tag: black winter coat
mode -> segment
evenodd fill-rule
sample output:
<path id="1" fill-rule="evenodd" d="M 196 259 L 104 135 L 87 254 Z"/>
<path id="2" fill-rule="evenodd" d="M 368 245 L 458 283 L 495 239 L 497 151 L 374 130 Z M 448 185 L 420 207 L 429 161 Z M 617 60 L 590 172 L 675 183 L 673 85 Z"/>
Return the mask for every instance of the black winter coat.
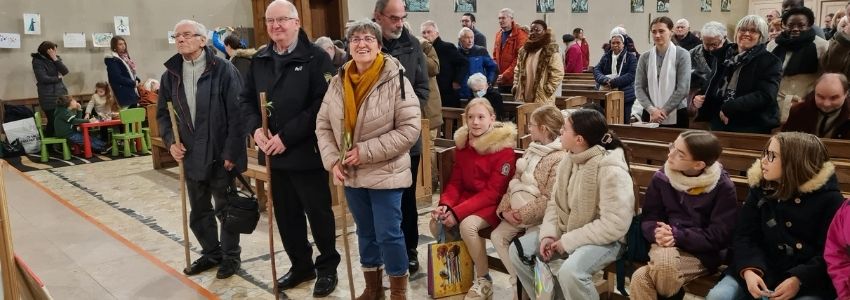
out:
<path id="1" fill-rule="evenodd" d="M 700 39 L 690 32 L 688 32 L 685 37 L 684 37 L 680 40 L 676 40 L 674 36 L 674 41 L 675 41 L 677 45 L 689 51 L 702 43 Z"/>
<path id="2" fill-rule="evenodd" d="M 386 53 L 399 60 L 404 68 L 404 74 L 408 79 L 413 87 L 415 93 L 419 99 L 420 107 L 426 107 L 430 92 L 429 79 L 425 57 L 418 39 L 411 34 L 405 26 L 399 39 L 389 41 L 383 38 L 383 45 L 382 52 Z M 421 155 L 421 139 L 411 148 L 410 155 Z"/>
<path id="3" fill-rule="evenodd" d="M 138 83 L 138 79 L 131 71 L 127 65 L 118 55 L 119 54 L 113 52 L 112 54 L 107 54 L 104 60 L 107 70 L 107 75 L 110 86 L 117 101 L 120 106 L 125 107 L 138 104 L 140 98 L 136 87 Z"/>
<path id="4" fill-rule="evenodd" d="M 59 75 L 66 75 L 70 72 L 58 56 L 57 62 L 38 53 L 32 53 L 32 66 L 36 79 L 39 104 L 43 110 L 54 110 L 59 96 L 68 95 L 67 89 Z"/>
<path id="5" fill-rule="evenodd" d="M 748 181 L 751 187 L 746 201 L 740 211 L 733 243 L 733 274 L 743 288 L 746 284 L 741 276 L 743 270 L 750 268 L 757 269 L 769 289 L 774 290 L 776 286 L 789 277 L 796 276 L 801 282 L 800 290 L 796 296 L 814 295 L 824 299 L 835 299 L 836 293 L 828 274 L 823 256 L 827 232 L 833 217 L 843 202 L 832 163 L 826 162 L 815 176 L 800 186 L 798 196 L 788 199 L 775 199 L 761 186 L 762 172 L 759 160 L 748 172 Z"/>
<path id="6" fill-rule="evenodd" d="M 258 99 L 261 92 L 265 92 L 270 105 L 269 128 L 272 134 L 278 134 L 286 148 L 285 152 L 271 157 L 271 167 L 275 169 L 288 170 L 313 170 L 324 169 L 322 164 L 315 134 L 316 118 L 329 82 L 335 72 L 332 62 L 326 52 L 311 42 L 305 32 L 300 30 L 295 50 L 281 58 L 274 50 L 274 43 L 270 42 L 268 46 L 258 51 L 253 57 L 242 94 L 242 107 L 245 114 L 246 128 L 251 136 L 262 124 Z M 276 59 L 282 59 L 281 68 L 276 67 Z"/>
<path id="7" fill-rule="evenodd" d="M 697 121 L 711 121 L 711 130 L 754 133 L 769 133 L 774 128 L 779 127 L 779 109 L 776 98 L 782 73 L 782 62 L 776 57 L 765 49 L 765 44 L 757 45 L 746 58 L 742 60 L 736 89 L 734 94 L 725 92 L 726 82 L 731 80 L 736 69 L 726 65 L 729 60 L 737 54 L 737 44 L 730 44 L 725 59 L 724 66 L 718 66 L 718 72 L 711 81 L 707 89 L 705 102 L 699 110 Z M 729 124 L 723 124 L 718 116 L 721 110 L 729 120 Z"/>
<path id="8" fill-rule="evenodd" d="M 246 138 L 243 117 L 239 107 L 238 99 L 242 84 L 239 73 L 229 61 L 214 55 L 210 47 L 205 47 L 206 67 L 197 84 L 195 118 L 192 122 L 186 122 L 191 119 L 182 78 L 183 57 L 178 53 L 165 62 L 166 72 L 162 75 L 157 108 L 157 118 L 160 134 L 167 149 L 174 143 L 171 121 L 166 103 L 173 100 L 181 141 L 186 149 L 184 164 L 186 177 L 193 180 L 207 180 L 221 175 L 225 159 L 233 162 L 236 166 L 233 170 L 240 173 L 247 169 Z"/>
<path id="9" fill-rule="evenodd" d="M 635 74 L 638 60 L 634 53 L 626 51 L 622 51 L 618 57 L 617 64 L 620 76 L 610 81 L 612 85 L 619 90 L 624 92 L 625 104 L 629 105 L 633 104 L 636 98 L 634 88 Z M 605 75 L 612 74 L 611 63 L 613 55 L 612 51 L 607 51 L 600 60 L 598 64 L 593 68 L 594 72 L 594 77 L 598 87 L 604 84 L 609 78 Z M 624 59 L 626 63 L 624 64 Z"/>
<path id="10" fill-rule="evenodd" d="M 439 58 L 440 70 L 439 74 L 436 76 L 442 103 L 460 103 L 459 92 L 453 87 L 453 83 L 461 84 L 465 80 L 468 70 L 468 61 L 458 50 L 453 44 L 444 41 L 438 37 L 432 44 Z"/>

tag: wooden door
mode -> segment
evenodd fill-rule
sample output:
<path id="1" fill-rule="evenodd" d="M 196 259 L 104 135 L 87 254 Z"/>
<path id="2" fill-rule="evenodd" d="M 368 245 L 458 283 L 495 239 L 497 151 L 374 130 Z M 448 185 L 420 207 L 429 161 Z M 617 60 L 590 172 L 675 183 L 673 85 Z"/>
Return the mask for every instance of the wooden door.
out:
<path id="1" fill-rule="evenodd" d="M 302 27 L 310 38 L 312 40 L 320 36 L 328 36 L 334 39 L 341 39 L 344 32 L 345 21 L 348 19 L 347 14 L 347 4 L 348 0 L 290 0 L 297 8 Z M 252 0 L 252 5 L 255 47 L 260 45 L 267 44 L 269 40 L 266 29 L 264 19 L 265 9 L 272 0 Z"/>

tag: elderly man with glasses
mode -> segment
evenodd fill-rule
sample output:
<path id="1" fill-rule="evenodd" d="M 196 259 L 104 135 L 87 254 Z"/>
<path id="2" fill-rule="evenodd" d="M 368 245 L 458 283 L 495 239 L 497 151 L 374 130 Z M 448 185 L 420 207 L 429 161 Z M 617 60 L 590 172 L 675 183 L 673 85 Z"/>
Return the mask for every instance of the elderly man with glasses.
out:
<path id="1" fill-rule="evenodd" d="M 240 269 L 239 233 L 229 231 L 223 228 L 219 234 L 215 217 L 227 203 L 227 187 L 231 185 L 233 174 L 240 174 L 246 170 L 247 160 L 242 115 L 238 113 L 239 109 L 238 97 L 242 84 L 238 71 L 230 62 L 215 55 L 210 47 L 206 47 L 207 39 L 205 26 L 192 20 L 182 20 L 176 24 L 173 36 L 176 40 L 177 53 L 164 63 L 167 70 L 162 76 L 157 107 L 157 122 L 164 142 L 174 159 L 183 162 L 191 212 L 189 218 L 190 227 L 202 248 L 202 256 L 182 271 L 188 275 L 194 275 L 218 266 L 217 278 L 222 279 L 230 277 Z M 171 120 L 167 106 L 168 101 L 173 102 L 181 140 L 177 144 L 172 131 Z M 214 203 L 209 202 L 212 196 Z"/>
<path id="2" fill-rule="evenodd" d="M 262 152 L 270 156 L 271 172 L 270 176 L 272 188 L 274 211 L 284 248 L 292 266 L 286 274 L 277 280 L 279 290 L 290 289 L 315 278 L 313 297 L 324 297 L 333 292 L 337 284 L 337 267 L 340 261 L 340 255 L 335 248 L 335 224 L 328 181 L 329 175 L 322 165 L 315 134 L 316 116 L 335 69 L 329 56 L 324 50 L 312 43 L 302 29 L 296 7 L 287 0 L 274 0 L 266 9 L 265 16 L 267 31 L 271 41 L 254 56 L 242 96 L 242 107 L 246 117 L 245 124 Z M 258 103 L 258 95 L 263 92 L 267 93 L 269 116 L 268 132 L 264 133 L 260 123 L 262 111 Z M 313 260 L 313 248 L 307 236 L 308 220 L 319 255 Z"/>

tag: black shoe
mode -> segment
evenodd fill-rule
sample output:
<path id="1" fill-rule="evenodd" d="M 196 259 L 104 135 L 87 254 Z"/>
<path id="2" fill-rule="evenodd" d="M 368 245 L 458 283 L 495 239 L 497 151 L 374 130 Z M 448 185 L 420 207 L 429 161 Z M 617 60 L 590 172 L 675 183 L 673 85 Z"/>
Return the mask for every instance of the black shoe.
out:
<path id="1" fill-rule="evenodd" d="M 193 262 L 189 267 L 183 269 L 183 273 L 187 275 L 195 275 L 210 269 L 219 265 L 220 261 L 216 259 L 211 258 L 207 256 L 202 256 L 202 257 Z"/>
<path id="2" fill-rule="evenodd" d="M 327 296 L 332 293 L 335 289 L 338 283 L 338 279 L 336 273 L 331 275 L 319 276 L 315 283 L 313 293 L 313 297 L 323 297 Z"/>
<path id="3" fill-rule="evenodd" d="M 302 273 L 295 273 L 291 270 L 283 276 L 277 280 L 278 290 L 284 290 L 293 288 L 305 282 L 315 279 L 316 275 L 315 271 L 311 271 Z"/>
<path id="4" fill-rule="evenodd" d="M 420 265 L 418 259 L 418 252 L 415 250 L 409 250 L 408 253 L 408 262 L 409 274 L 413 274 L 417 272 L 419 269 Z"/>
<path id="5" fill-rule="evenodd" d="M 669 297 L 665 297 L 660 295 L 658 295 L 658 299 L 661 300 L 680 300 L 684 299 L 685 294 L 686 294 L 684 289 L 682 287 L 677 293 Z"/>
<path id="6" fill-rule="evenodd" d="M 241 264 L 240 260 L 231 258 L 223 260 L 220 266 L 216 275 L 216 278 L 221 279 L 225 279 L 230 277 L 236 273 L 240 268 Z"/>

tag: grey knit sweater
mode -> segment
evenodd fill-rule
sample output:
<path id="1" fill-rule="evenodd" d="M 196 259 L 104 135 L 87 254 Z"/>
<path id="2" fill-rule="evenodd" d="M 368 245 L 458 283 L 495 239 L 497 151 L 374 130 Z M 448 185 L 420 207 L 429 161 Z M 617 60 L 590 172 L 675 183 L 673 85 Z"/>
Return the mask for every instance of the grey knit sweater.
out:
<path id="1" fill-rule="evenodd" d="M 194 60 L 189 61 L 184 59 L 183 63 L 182 78 L 187 104 L 189 108 L 192 121 L 194 124 L 196 109 L 196 97 L 198 80 L 205 69 L 206 65 L 205 51 L 201 51 L 201 55 Z"/>
<path id="2" fill-rule="evenodd" d="M 676 46 L 676 84 L 674 92 L 661 108 L 665 113 L 669 114 L 678 109 L 686 107 L 687 103 L 685 100 L 690 88 L 691 68 L 690 54 L 686 49 Z M 635 83 L 635 88 L 636 100 L 645 108 L 654 107 L 653 103 L 649 96 L 648 81 L 647 75 L 648 73 L 647 66 L 649 61 L 650 51 L 647 51 L 640 56 L 637 67 Z M 660 74 L 660 66 L 654 66 L 659 68 L 658 74 Z"/>

